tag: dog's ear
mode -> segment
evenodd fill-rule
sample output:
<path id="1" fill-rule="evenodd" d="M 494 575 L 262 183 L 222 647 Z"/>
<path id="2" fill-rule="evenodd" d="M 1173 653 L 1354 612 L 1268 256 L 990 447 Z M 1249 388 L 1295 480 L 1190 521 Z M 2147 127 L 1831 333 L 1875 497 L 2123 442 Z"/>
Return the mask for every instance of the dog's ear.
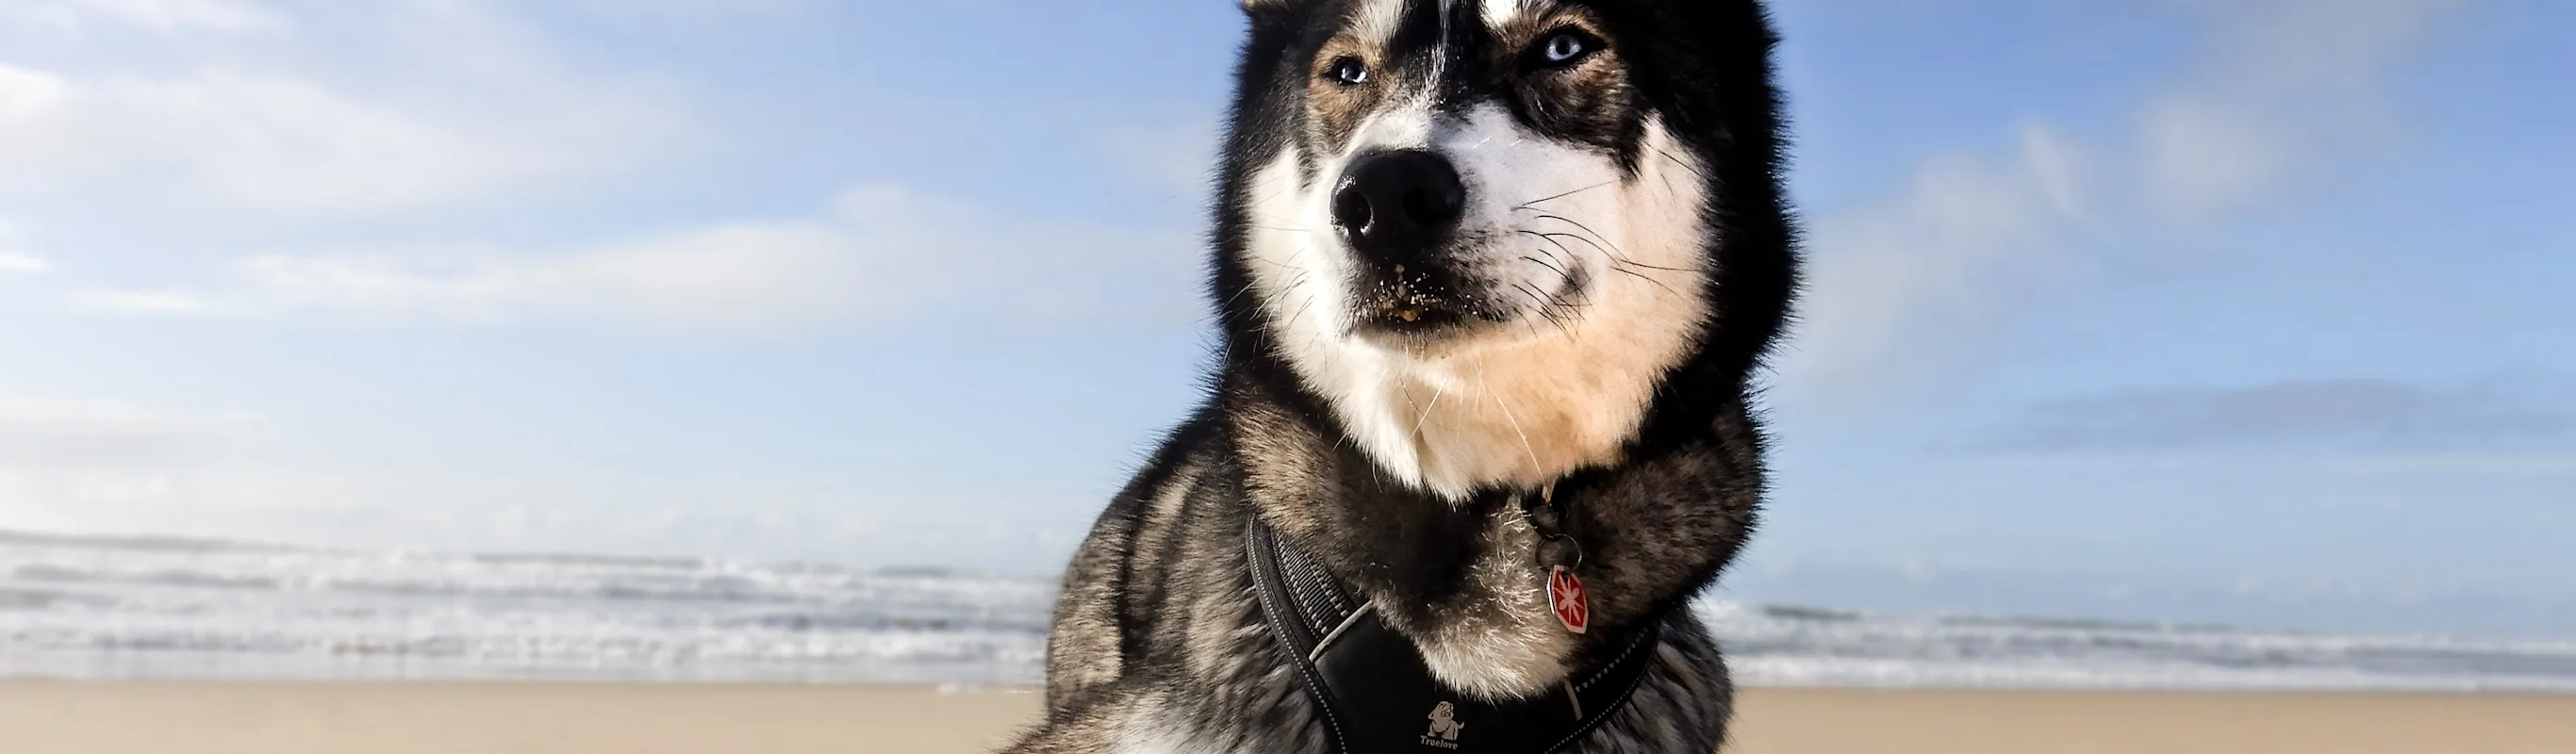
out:
<path id="1" fill-rule="evenodd" d="M 1239 4 L 1244 12 L 1256 18 L 1268 18 L 1277 16 L 1289 11 L 1299 9 L 1313 4 L 1314 0 L 1239 0 Z"/>

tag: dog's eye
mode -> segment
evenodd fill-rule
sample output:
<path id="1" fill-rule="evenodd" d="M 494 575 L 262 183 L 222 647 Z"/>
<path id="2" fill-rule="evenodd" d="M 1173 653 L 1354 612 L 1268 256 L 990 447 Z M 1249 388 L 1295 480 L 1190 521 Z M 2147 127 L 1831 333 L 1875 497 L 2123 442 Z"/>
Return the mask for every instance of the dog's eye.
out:
<path id="1" fill-rule="evenodd" d="M 1545 38 L 1539 49 L 1543 60 L 1550 66 L 1566 66 L 1574 64 L 1593 53 L 1601 46 L 1598 40 L 1579 30 L 1567 28 L 1552 33 Z"/>
<path id="2" fill-rule="evenodd" d="M 1358 86 L 1368 83 L 1372 73 L 1361 61 L 1352 57 L 1343 57 L 1336 60 L 1326 69 L 1325 78 L 1343 86 Z"/>

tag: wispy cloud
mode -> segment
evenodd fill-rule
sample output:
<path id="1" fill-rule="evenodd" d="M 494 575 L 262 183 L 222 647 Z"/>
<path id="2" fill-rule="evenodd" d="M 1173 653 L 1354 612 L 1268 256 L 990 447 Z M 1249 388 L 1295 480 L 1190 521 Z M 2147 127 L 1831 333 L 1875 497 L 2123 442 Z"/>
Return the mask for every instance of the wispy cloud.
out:
<path id="1" fill-rule="evenodd" d="M 1102 138 L 1102 146 L 1110 158 L 1133 179 L 1195 199 L 1212 188 L 1220 125 L 1215 118 L 1192 118 L 1157 127 L 1137 127 L 1113 131 Z"/>
<path id="2" fill-rule="evenodd" d="M 273 8 L 245 0 L 14 0 L 0 7 L 0 24 L 17 23 L 41 25 L 60 30 L 78 31 L 97 25 L 128 25 L 160 32 L 269 32 L 286 30 L 291 24 L 287 15 Z"/>
<path id="3" fill-rule="evenodd" d="M 1789 366 L 1797 374 L 1785 382 L 1804 390 L 1848 391 L 1887 377 L 1874 367 L 1892 352 L 1902 352 L 1930 313 L 1952 323 L 1997 315 L 2001 309 L 1980 297 L 1991 270 L 2024 264 L 2053 252 L 2063 227 L 2077 218 L 2088 198 L 2083 190 L 2084 156 L 2057 131 L 2034 124 L 2023 131 L 2018 154 L 1998 159 L 1947 155 L 1926 164 L 1896 200 L 1829 219 L 1815 227 L 1811 245 L 1815 252 L 1809 298 L 1804 303 Z"/>
<path id="4" fill-rule="evenodd" d="M 192 414 L 157 410 L 125 403 L 98 401 L 47 401 L 18 397 L 0 397 L 0 468 L 24 470 L 32 467 L 65 470 L 152 468 L 174 462 L 203 459 L 250 432 L 257 418 L 241 413 Z"/>
<path id="5" fill-rule="evenodd" d="M 1992 431 L 1985 442 L 1987 449 L 2012 451 L 2121 450 L 2162 450 L 2252 446 L 2434 451 L 2528 447 L 2576 438 L 2576 386 L 2491 382 L 2458 387 L 2440 387 L 2371 379 L 2292 380 L 2237 388 L 2172 388 L 2130 391 L 2042 402 L 2014 421 Z"/>
<path id="6" fill-rule="evenodd" d="M 2353 173 L 2347 162 L 2385 149 L 2397 139 L 2398 121 L 2382 90 L 2390 72 L 2423 44 L 2448 15 L 2474 4 L 2468 0 L 2397 0 L 2357 3 L 2328 0 L 2262 0 L 2255 2 L 2196 1 L 2190 5 L 2203 15 L 2208 30 L 2200 63 L 2142 108 L 2137 126 L 2148 192 L 2156 208 L 2175 219 L 2202 219 L 2269 205 L 2284 189 L 2305 188 L 2321 180 Z"/>
<path id="7" fill-rule="evenodd" d="M 1822 218 L 1813 229 L 1814 276 L 1783 384 L 1800 391 L 1845 395 L 1865 394 L 1892 381 L 1891 360 L 1918 365 L 1974 354 L 2016 304 L 2009 288 L 2067 270 L 2088 240 L 2104 235 L 2138 235 L 2175 222 L 2209 222 L 2287 202 L 2391 145 L 2397 129 L 2380 84 L 2460 2 L 2409 0 L 2356 4 L 2329 0 L 2267 0 L 2244 3 L 2195 2 L 2203 45 L 2194 63 L 2144 95 L 2123 127 L 2088 137 L 2045 122 L 2025 124 L 2017 152 L 2001 155 L 1944 153 L 1927 159 L 1907 188 L 1878 204 Z"/>
<path id="8" fill-rule="evenodd" d="M 429 252 L 255 257 L 242 265 L 253 285 L 251 305 L 287 310 L 342 310 L 471 322 L 506 322 L 550 316 L 631 320 L 660 325 L 737 326 L 856 313 L 866 302 L 835 295 L 864 277 L 875 258 L 829 227 L 801 224 L 722 226 L 564 254 Z"/>
<path id="9" fill-rule="evenodd" d="M 181 316 L 199 316 L 228 313 L 230 309 L 201 295 L 182 291 L 146 291 L 86 290 L 73 292 L 69 297 L 70 303 L 77 308 L 92 311 L 134 314 Z"/>
<path id="10" fill-rule="evenodd" d="M 62 78 L 48 73 L 0 64 L 0 125 L 17 125 L 51 114 L 66 98 L 69 86 Z"/>
<path id="11" fill-rule="evenodd" d="M 147 525 L 151 522 L 101 515 L 122 506 L 176 506 L 180 509 L 242 499 L 245 473 L 233 463 L 246 446 L 260 441 L 264 430 L 258 417 L 240 412 L 184 412 L 110 401 L 45 399 L 0 393 L 0 518 L 23 526 L 68 527 L 115 518 L 114 523 Z"/>
<path id="12" fill-rule="evenodd" d="M 137 313 L 294 315 L 303 312 L 355 313 L 397 320 L 499 324 L 538 321 L 585 321 L 702 333 L 742 333 L 852 326 L 923 311 L 1011 319 L 1089 318 L 1127 313 L 1185 316 L 1196 258 L 1186 234 L 1018 219 L 888 185 L 864 185 L 845 192 L 818 218 L 798 221 L 745 222 L 686 229 L 572 250 L 454 248 L 259 256 L 243 260 L 233 286 L 201 292 L 91 292 L 78 302 L 89 308 Z M 1158 291 L 1139 299 L 1132 290 Z"/>
<path id="13" fill-rule="evenodd" d="M 508 142 L 490 142 L 462 128 L 349 97 L 309 81 L 270 74 L 208 69 L 169 79 L 76 81 L 49 72 L 0 66 L 0 86 L 18 90 L 17 96 L 0 95 L 16 117 L 0 122 L 0 164 L 12 168 L 27 191 L 41 180 L 96 185 L 172 172 L 191 193 L 238 206 L 301 214 L 379 210 L 461 199 L 510 181 L 533 178 L 553 167 Z"/>
<path id="14" fill-rule="evenodd" d="M 302 219 L 360 215 L 526 196 L 576 177 L 611 172 L 654 153 L 655 146 L 681 130 L 679 109 L 630 84 L 572 74 L 526 21 L 475 2 L 394 4 L 374 23 L 303 28 L 258 5 L 214 0 L 81 0 L 0 11 L 0 20 L 42 18 L 69 24 L 123 23 L 68 41 L 42 64 L 0 55 L 0 189 L 23 195 L 109 195 Z M 216 38 L 192 43 L 221 54 L 192 54 L 184 64 L 106 64 L 101 57 L 151 40 L 114 36 L 127 27 L 152 31 L 265 30 L 257 39 Z M 327 44 L 367 45 L 391 72 L 321 69 L 298 62 L 294 52 Z"/>
<path id="15" fill-rule="evenodd" d="M 14 225 L 4 219 L 0 219 L 0 276 L 33 274 L 49 271 L 52 265 L 47 259 L 22 249 L 20 235 Z"/>
<path id="16" fill-rule="evenodd" d="M 869 514 L 796 496 L 698 488 L 673 491 L 639 483 L 612 492 L 466 475 L 417 475 L 398 468 L 358 471 L 290 450 L 294 429 L 249 411 L 187 410 L 148 402 L 16 393 L 0 388 L 0 518 L 9 528 L 127 533 L 184 532 L 222 536 L 261 536 L 320 543 L 562 550 L 606 548 L 625 551 L 746 552 L 781 543 L 796 545 L 798 556 L 819 558 L 850 551 L 878 532 Z"/>

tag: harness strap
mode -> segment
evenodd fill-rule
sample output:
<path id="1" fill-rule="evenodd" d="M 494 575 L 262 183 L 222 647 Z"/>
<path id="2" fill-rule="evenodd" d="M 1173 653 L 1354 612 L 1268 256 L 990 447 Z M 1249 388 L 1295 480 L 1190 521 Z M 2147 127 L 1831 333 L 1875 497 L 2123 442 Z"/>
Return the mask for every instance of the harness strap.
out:
<path id="1" fill-rule="evenodd" d="M 1589 732 L 1623 707 L 1650 665 L 1660 621 L 1648 620 L 1625 637 L 1607 637 L 1621 650 L 1598 667 L 1573 675 L 1556 689 L 1536 698 L 1497 703 L 1474 700 L 1434 680 L 1414 643 L 1387 626 L 1373 603 L 1364 603 L 1310 557 L 1273 532 L 1254 515 L 1246 515 L 1247 559 L 1264 622 L 1322 715 L 1339 754 L 1436 754 L 1445 750 L 1473 754 L 1553 754 Z"/>

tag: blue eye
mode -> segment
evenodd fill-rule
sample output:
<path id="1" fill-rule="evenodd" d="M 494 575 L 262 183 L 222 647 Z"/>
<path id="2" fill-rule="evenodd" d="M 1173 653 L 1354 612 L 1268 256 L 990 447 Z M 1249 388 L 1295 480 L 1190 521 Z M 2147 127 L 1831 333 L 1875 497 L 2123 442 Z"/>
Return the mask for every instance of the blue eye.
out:
<path id="1" fill-rule="evenodd" d="M 1589 36 L 1577 31 L 1569 29 L 1559 31 L 1549 36 L 1543 44 L 1542 53 L 1547 62 L 1554 65 L 1565 65 L 1578 61 L 1595 51 L 1597 45 Z"/>
<path id="2" fill-rule="evenodd" d="M 1327 70 L 1326 77 L 1343 86 L 1359 86 L 1368 82 L 1371 74 L 1367 67 L 1355 58 L 1345 57 L 1335 61 Z"/>

